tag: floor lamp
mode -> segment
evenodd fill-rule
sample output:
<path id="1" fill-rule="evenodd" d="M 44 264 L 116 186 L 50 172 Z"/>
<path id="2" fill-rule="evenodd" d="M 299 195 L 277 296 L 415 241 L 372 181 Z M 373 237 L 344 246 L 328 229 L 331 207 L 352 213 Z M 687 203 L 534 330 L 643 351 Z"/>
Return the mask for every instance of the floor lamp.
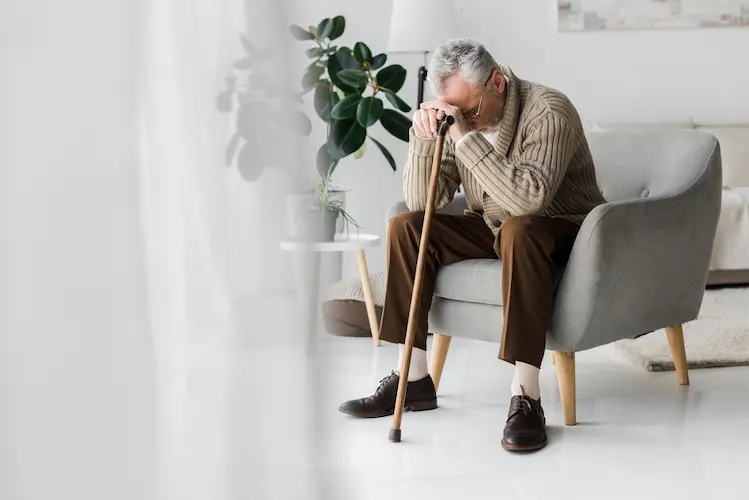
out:
<path id="1" fill-rule="evenodd" d="M 416 109 L 424 100 L 424 89 L 427 76 L 427 54 L 432 51 L 441 43 L 456 36 L 456 29 L 454 21 L 455 13 L 453 0 L 394 0 L 391 18 L 390 34 L 388 48 L 388 53 L 399 53 L 424 54 L 424 64 L 418 69 L 418 87 Z"/>

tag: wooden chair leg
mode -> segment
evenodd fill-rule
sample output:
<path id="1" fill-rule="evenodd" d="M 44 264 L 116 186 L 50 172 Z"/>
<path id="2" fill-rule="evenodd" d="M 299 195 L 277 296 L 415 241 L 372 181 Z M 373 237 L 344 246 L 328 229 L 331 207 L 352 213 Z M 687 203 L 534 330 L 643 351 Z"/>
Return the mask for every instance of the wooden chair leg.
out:
<path id="1" fill-rule="evenodd" d="M 431 355 L 429 371 L 434 383 L 436 389 L 438 389 L 452 336 L 437 334 L 433 334 L 432 354 Z"/>
<path id="2" fill-rule="evenodd" d="M 689 380 L 685 348 L 682 325 L 676 325 L 665 328 L 674 364 L 675 370 L 677 374 L 680 385 L 684 386 L 689 385 Z"/>
<path id="3" fill-rule="evenodd" d="M 575 369 L 575 353 L 561 352 L 555 352 L 553 354 L 557 370 L 559 386 L 565 425 L 572 426 L 576 425 L 576 392 Z"/>

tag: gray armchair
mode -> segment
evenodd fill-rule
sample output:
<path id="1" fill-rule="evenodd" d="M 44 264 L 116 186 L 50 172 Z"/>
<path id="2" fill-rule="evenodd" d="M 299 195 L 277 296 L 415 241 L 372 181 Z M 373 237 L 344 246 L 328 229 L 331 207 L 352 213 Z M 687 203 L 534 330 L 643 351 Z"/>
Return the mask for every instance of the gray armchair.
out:
<path id="1" fill-rule="evenodd" d="M 680 384 L 689 384 L 681 324 L 697 319 L 702 302 L 720 209 L 722 180 L 719 144 L 714 136 L 695 131 L 617 132 L 593 133 L 589 138 L 600 187 L 608 202 L 595 208 L 584 220 L 567 264 L 558 277 L 553 318 L 547 338 L 547 349 L 552 350 L 557 367 L 565 424 L 576 424 L 574 353 L 624 339 L 634 338 L 665 327 Z M 438 273 L 428 329 L 434 336 L 429 372 L 438 386 L 452 336 L 495 342 L 500 341 L 503 316 L 501 290 L 501 262 L 497 260 L 469 260 L 441 268 Z M 462 213 L 466 206 L 464 198 L 459 195 L 441 212 Z M 387 219 L 407 209 L 402 201 L 389 209 Z"/>

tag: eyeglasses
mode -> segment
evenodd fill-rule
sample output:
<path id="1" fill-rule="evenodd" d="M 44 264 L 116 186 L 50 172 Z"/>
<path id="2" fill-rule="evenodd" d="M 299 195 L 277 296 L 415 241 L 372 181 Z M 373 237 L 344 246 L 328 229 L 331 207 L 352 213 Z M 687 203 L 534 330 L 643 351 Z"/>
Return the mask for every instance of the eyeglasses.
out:
<path id="1" fill-rule="evenodd" d="M 472 112 L 472 110 L 469 110 L 463 113 L 464 117 L 467 119 L 477 119 L 480 115 L 484 95 L 486 92 L 486 87 L 495 72 L 493 71 L 486 80 L 483 86 L 484 88 L 481 93 L 477 107 L 475 112 Z"/>
<path id="2" fill-rule="evenodd" d="M 489 76 L 485 82 L 483 86 L 484 88 L 480 96 L 479 101 L 476 112 L 473 116 L 477 119 L 480 115 L 481 108 L 482 106 L 483 98 L 486 92 L 486 87 L 488 83 L 493 75 L 494 71 L 492 71 L 492 72 Z"/>

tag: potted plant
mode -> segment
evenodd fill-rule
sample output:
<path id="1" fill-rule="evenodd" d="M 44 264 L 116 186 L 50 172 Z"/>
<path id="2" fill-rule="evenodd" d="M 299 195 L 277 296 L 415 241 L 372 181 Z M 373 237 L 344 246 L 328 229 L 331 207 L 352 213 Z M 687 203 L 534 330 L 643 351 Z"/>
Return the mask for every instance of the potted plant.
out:
<path id="1" fill-rule="evenodd" d="M 368 129 L 379 121 L 387 132 L 407 143 L 411 121 L 400 112 L 409 112 L 412 108 L 397 95 L 404 83 L 406 76 L 406 69 L 399 65 L 386 66 L 387 54 L 373 54 L 368 45 L 359 41 L 352 48 L 333 44 L 344 34 L 346 23 L 343 15 L 331 18 L 325 18 L 316 25 L 305 29 L 297 25 L 290 25 L 290 32 L 297 40 L 312 43 L 304 52 L 312 61 L 306 69 L 301 82 L 303 96 L 313 91 L 314 111 L 326 125 L 326 141 L 318 148 L 316 161 L 319 177 L 316 187 L 318 210 L 323 216 L 332 217 L 332 213 L 337 213 L 347 231 L 349 225 L 358 226 L 343 208 L 343 200 L 335 197 L 340 193 L 332 187 L 332 176 L 339 162 L 344 158 L 351 155 L 358 159 L 365 154 L 365 143 L 367 139 L 375 144 L 393 170 L 398 169 L 393 156 L 383 144 L 368 133 Z M 332 238 L 331 223 L 326 222 L 324 239 Z M 386 109 L 383 97 L 396 109 Z"/>
<path id="2" fill-rule="evenodd" d="M 338 222 L 340 221 L 343 229 L 347 234 L 350 226 L 360 227 L 345 209 L 343 201 L 334 196 L 336 192 L 330 185 L 330 175 L 320 175 L 314 189 L 314 197 L 307 213 L 313 217 L 303 226 L 310 230 L 303 237 L 315 241 L 330 241 L 334 239 Z"/>
<path id="3" fill-rule="evenodd" d="M 236 163 L 240 174 L 248 181 L 256 181 L 266 166 L 280 162 L 265 145 L 281 143 L 283 134 L 293 130 L 309 137 L 313 123 L 299 110 L 288 107 L 290 99 L 302 105 L 304 96 L 313 93 L 313 104 L 316 114 L 326 125 L 326 141 L 318 149 L 316 157 L 316 180 L 312 188 L 301 193 L 302 202 L 292 209 L 303 227 L 312 222 L 314 227 L 295 231 L 316 239 L 333 240 L 337 219 L 344 229 L 357 225 L 344 208 L 341 192 L 333 186 L 332 176 L 341 160 L 352 155 L 357 159 L 363 156 L 367 139 L 375 144 L 394 172 L 397 168 L 393 156 L 383 144 L 367 132 L 378 121 L 388 133 L 407 143 L 411 120 L 401 113 L 410 111 L 411 107 L 397 95 L 406 80 L 406 70 L 400 65 L 386 65 L 387 54 L 374 54 L 364 42 L 357 42 L 353 48 L 333 44 L 345 31 L 346 22 L 343 16 L 325 19 L 307 29 L 292 24 L 290 33 L 298 40 L 313 43 L 304 51 L 312 61 L 306 69 L 301 81 L 302 91 L 282 90 L 261 68 L 269 53 L 259 50 L 246 36 L 240 36 L 245 54 L 234 62 L 234 75 L 226 78 L 226 88 L 218 95 L 217 106 L 220 111 L 235 114 L 235 130 L 226 147 L 226 162 L 229 166 Z M 299 206 L 309 213 L 298 214 Z M 383 97 L 393 108 L 386 108 Z"/>

